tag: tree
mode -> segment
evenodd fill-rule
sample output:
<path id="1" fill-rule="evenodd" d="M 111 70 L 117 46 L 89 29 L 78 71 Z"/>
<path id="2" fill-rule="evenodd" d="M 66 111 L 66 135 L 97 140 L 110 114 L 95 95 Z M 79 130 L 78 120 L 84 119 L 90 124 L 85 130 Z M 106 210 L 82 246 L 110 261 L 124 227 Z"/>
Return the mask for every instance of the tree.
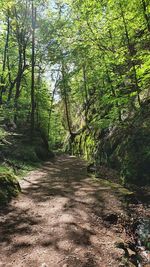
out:
<path id="1" fill-rule="evenodd" d="M 34 119 L 35 113 L 35 87 L 34 89 L 35 85 L 35 80 L 34 82 L 35 76 L 35 72 L 34 74 L 35 70 L 35 35 L 36 19 L 36 8 L 34 6 L 34 1 L 32 0 L 32 60 L 31 58 L 32 64 L 32 69 L 31 86 L 31 138 L 33 135 L 33 133 L 35 125 L 35 117 Z"/>

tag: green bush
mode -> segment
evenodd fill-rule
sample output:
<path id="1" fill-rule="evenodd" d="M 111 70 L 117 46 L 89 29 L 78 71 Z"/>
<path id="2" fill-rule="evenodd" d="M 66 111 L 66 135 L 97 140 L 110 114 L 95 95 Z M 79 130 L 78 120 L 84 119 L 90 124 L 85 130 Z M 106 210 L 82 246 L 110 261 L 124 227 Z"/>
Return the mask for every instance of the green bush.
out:
<path id="1" fill-rule="evenodd" d="M 24 146 L 18 146 L 18 147 L 14 152 L 13 157 L 16 159 L 20 160 L 24 162 L 35 162 L 39 161 L 39 160 L 36 153 L 35 148 L 34 146 L 25 144 Z"/>

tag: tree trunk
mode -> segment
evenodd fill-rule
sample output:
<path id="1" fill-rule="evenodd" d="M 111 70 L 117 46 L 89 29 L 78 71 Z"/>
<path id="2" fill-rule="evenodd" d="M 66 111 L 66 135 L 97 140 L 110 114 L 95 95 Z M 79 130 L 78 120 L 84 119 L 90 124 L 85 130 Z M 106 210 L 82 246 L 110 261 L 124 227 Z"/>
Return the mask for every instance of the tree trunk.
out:
<path id="1" fill-rule="evenodd" d="M 19 46 L 19 59 L 18 68 L 18 72 L 16 80 L 16 89 L 14 101 L 15 114 L 14 115 L 14 120 L 15 124 L 17 122 L 17 118 L 18 104 L 18 99 L 20 95 L 20 90 L 22 75 L 22 50 Z"/>
<path id="2" fill-rule="evenodd" d="M 83 79 L 84 85 L 85 99 L 85 120 L 86 126 L 88 123 L 88 118 L 87 120 L 88 110 L 88 97 L 87 82 L 86 71 L 86 67 L 84 63 L 82 70 L 83 68 Z"/>
<path id="3" fill-rule="evenodd" d="M 32 0 L 32 55 L 31 59 L 32 63 L 31 80 L 31 139 L 34 133 L 35 121 L 35 28 L 36 12 L 36 8 L 34 7 L 34 3 L 33 1 L 35 0 Z"/>
<path id="4" fill-rule="evenodd" d="M 135 63 L 133 59 L 133 52 L 131 46 L 131 44 L 128 31 L 127 26 L 127 25 L 123 9 L 121 4 L 120 2 L 120 6 L 121 14 L 124 26 L 126 38 L 127 40 L 127 46 L 130 58 L 130 63 L 133 69 L 134 79 L 134 83 L 136 87 L 136 89 L 138 100 L 139 106 L 141 106 L 141 101 L 139 93 L 140 93 L 140 88 L 139 88 L 137 76 Z"/>
<path id="5" fill-rule="evenodd" d="M 7 17 L 7 31 L 5 44 L 4 53 L 3 64 L 2 68 L 2 72 L 0 80 L 1 84 L 0 89 L 0 105 L 2 105 L 3 101 L 3 93 L 5 89 L 5 84 L 4 86 L 5 81 L 5 77 L 4 77 L 6 66 L 7 57 L 9 42 L 10 25 L 9 15 L 9 11 Z"/>
<path id="6" fill-rule="evenodd" d="M 147 26 L 148 31 L 150 32 L 150 22 L 147 12 L 147 8 L 145 0 L 140 0 L 142 1 L 143 11 L 144 16 Z"/>
<path id="7" fill-rule="evenodd" d="M 67 86 L 65 81 L 66 77 L 65 79 L 65 73 L 64 64 L 62 61 L 62 71 L 63 87 L 63 94 L 65 107 L 66 115 L 67 123 L 69 132 L 72 137 L 72 132 L 70 118 L 69 113 L 68 102 L 68 98 L 67 94 L 66 87 Z"/>
<path id="8" fill-rule="evenodd" d="M 113 42 L 113 38 L 111 30 L 109 28 L 109 34 L 111 42 L 111 47 L 113 54 L 113 58 L 115 64 L 115 58 L 114 53 L 115 55 L 115 50 Z M 107 70 L 108 79 L 110 79 L 111 84 L 111 88 L 113 96 L 116 98 L 117 98 L 117 95 L 113 87 L 113 85 L 110 77 L 109 74 L 107 66 L 106 66 Z M 116 101 L 116 104 L 115 104 L 117 108 L 118 112 L 118 117 L 119 121 L 122 121 L 121 114 L 121 109 L 119 105 L 119 103 L 120 102 Z M 114 65 L 113 67 L 113 71 L 115 74 Z M 106 65 L 106 63 L 104 64 Z"/>

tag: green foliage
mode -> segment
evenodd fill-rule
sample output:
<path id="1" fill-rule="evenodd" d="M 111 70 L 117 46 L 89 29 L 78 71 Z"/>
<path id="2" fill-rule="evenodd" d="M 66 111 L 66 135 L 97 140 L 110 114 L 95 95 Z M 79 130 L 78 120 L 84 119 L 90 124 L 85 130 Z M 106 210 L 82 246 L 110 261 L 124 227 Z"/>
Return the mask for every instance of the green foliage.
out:
<path id="1" fill-rule="evenodd" d="M 31 145 L 27 145 L 23 147 L 18 147 L 15 152 L 15 159 L 21 159 L 22 162 L 36 162 L 40 160 L 38 158 L 35 151 L 35 147 Z"/>
<path id="2" fill-rule="evenodd" d="M 0 128 L 0 142 L 7 136 L 7 132 L 2 128 Z"/>
<path id="3" fill-rule="evenodd" d="M 149 100 L 150 67 L 150 25 L 149 18 L 150 4 L 144 0 L 115 1 L 79 0 L 55 1 L 51 3 L 47 1 L 34 1 L 37 11 L 35 25 L 35 55 L 33 55 L 33 37 L 32 8 L 31 1 L 24 1 L 12 0 L 5 3 L 1 1 L 0 22 L 1 39 L 0 48 L 0 58 L 1 62 L 0 71 L 0 114 L 2 118 L 0 122 L 4 126 L 10 122 L 15 124 L 15 129 L 22 131 L 27 127 L 30 140 L 26 146 L 16 149 L 15 156 L 17 161 L 21 155 L 23 162 L 35 162 L 41 159 L 45 159 L 48 155 L 43 146 L 54 150 L 62 148 L 62 144 L 65 143 L 66 149 L 91 161 L 95 159 L 98 163 L 111 165 L 121 171 L 123 179 L 135 181 L 139 175 L 144 181 L 148 181 L 147 174 L 147 168 L 149 160 L 149 150 L 148 146 L 149 140 L 147 136 L 148 129 L 146 119 L 142 117 L 144 103 Z M 34 93 L 32 98 L 31 89 L 31 74 L 34 68 Z M 34 110 L 34 126 L 31 121 L 33 108 Z M 131 124 L 135 125 L 136 132 L 130 130 Z M 0 132 L 1 138 L 5 138 L 5 133 Z M 146 124 L 141 126 L 142 120 Z M 35 131 L 29 133 L 33 127 Z M 139 146 L 141 151 L 136 151 Z M 7 148 L 5 152 L 9 153 Z M 135 119 L 139 116 L 139 120 Z"/>

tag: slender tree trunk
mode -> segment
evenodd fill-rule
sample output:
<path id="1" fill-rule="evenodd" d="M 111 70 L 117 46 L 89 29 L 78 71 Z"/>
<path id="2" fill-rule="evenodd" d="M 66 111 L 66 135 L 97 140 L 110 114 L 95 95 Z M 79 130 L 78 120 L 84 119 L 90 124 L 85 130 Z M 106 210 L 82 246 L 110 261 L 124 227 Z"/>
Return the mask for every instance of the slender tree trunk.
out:
<path id="1" fill-rule="evenodd" d="M 143 12 L 144 16 L 147 26 L 148 31 L 150 32 L 150 20 L 147 13 L 147 8 L 145 0 L 141 0 L 143 8 Z"/>
<path id="2" fill-rule="evenodd" d="M 127 26 L 127 25 L 123 9 L 121 4 L 120 2 L 120 6 L 121 14 L 124 26 L 126 38 L 127 40 L 127 46 L 130 58 L 130 64 L 132 65 L 134 77 L 134 83 L 136 87 L 136 89 L 138 100 L 139 106 L 141 106 L 140 92 L 140 88 L 139 88 L 137 76 L 135 63 L 133 59 L 133 52 L 131 46 L 131 44 L 128 31 Z"/>
<path id="3" fill-rule="evenodd" d="M 69 141 L 69 143 L 70 153 L 73 154 L 73 143 L 75 139 L 76 134 L 74 132 L 73 134 L 72 127 L 70 117 L 68 102 L 68 96 L 67 87 L 68 87 L 66 82 L 65 71 L 64 64 L 62 61 L 62 72 L 63 88 L 63 96 L 65 107 L 65 109 L 67 124 L 70 136 Z"/>
<path id="4" fill-rule="evenodd" d="M 13 87 L 14 89 L 16 82 L 16 78 L 14 81 L 10 83 L 9 91 L 8 92 L 7 103 L 9 103 L 12 97 Z"/>
<path id="5" fill-rule="evenodd" d="M 52 96 L 51 103 L 49 111 L 48 127 L 47 131 L 48 137 L 49 140 L 50 131 L 50 129 L 51 117 L 52 111 L 54 100 L 55 93 L 56 89 L 56 85 L 57 81 L 56 81 L 53 91 Z"/>
<path id="6" fill-rule="evenodd" d="M 18 100 L 20 95 L 20 90 L 22 75 L 22 67 L 23 69 L 22 62 L 22 50 L 20 46 L 19 48 L 19 59 L 18 68 L 18 72 L 16 82 L 16 89 L 14 101 L 15 114 L 14 115 L 14 121 L 16 124 L 17 120 L 18 104 Z"/>
<path id="7" fill-rule="evenodd" d="M 82 70 L 83 68 L 83 79 L 84 85 L 85 99 L 85 118 L 86 126 L 88 123 L 87 117 L 88 113 L 88 97 L 87 82 L 86 71 L 86 67 L 84 63 Z"/>
<path id="8" fill-rule="evenodd" d="M 18 70 L 16 78 L 12 81 L 11 76 L 11 69 L 9 63 L 9 57 L 7 57 L 7 64 L 9 81 L 10 85 L 8 90 L 7 103 L 9 103 L 12 97 L 12 93 L 13 89 L 15 86 L 16 84 L 16 89 L 15 98 L 14 103 L 15 101 L 14 107 L 15 105 L 17 106 L 16 102 L 18 102 L 18 99 L 20 95 L 20 89 L 22 77 L 24 72 L 27 67 L 26 62 L 26 56 L 25 58 L 26 50 L 26 44 L 20 44 L 18 41 L 19 49 L 19 56 Z"/>
<path id="9" fill-rule="evenodd" d="M 3 93 L 5 89 L 5 84 L 4 86 L 5 80 L 5 76 L 4 78 L 6 67 L 7 56 L 8 50 L 9 42 L 10 26 L 9 13 L 8 11 L 7 20 L 7 31 L 5 44 L 4 53 L 3 63 L 2 68 L 2 72 L 0 80 L 1 84 L 0 89 L 0 106 L 3 102 Z"/>
<path id="10" fill-rule="evenodd" d="M 65 80 L 65 72 L 64 65 L 62 62 L 62 72 L 63 86 L 63 94 L 65 107 L 66 115 L 67 123 L 69 132 L 72 137 L 72 132 L 70 118 L 69 113 L 68 102 L 68 98 L 67 94 L 66 87 L 67 86 Z"/>
<path id="11" fill-rule="evenodd" d="M 114 57 L 115 53 L 115 48 L 114 47 L 112 34 L 110 28 L 109 30 L 109 34 L 111 42 L 111 47 L 113 54 L 113 58 L 115 64 L 115 55 Z M 118 117 L 119 121 L 122 121 L 121 114 L 121 108 L 119 106 L 118 100 L 116 101 L 116 105 L 118 112 Z M 111 84 L 112 93 L 115 98 L 117 98 L 117 95 L 113 87 L 113 85 L 108 72 L 108 68 L 107 70 L 107 74 L 110 80 Z M 113 67 L 113 71 L 115 74 L 114 65 Z M 106 66 L 106 63 L 105 64 Z"/>
<path id="12" fill-rule="evenodd" d="M 36 123 L 38 126 L 39 122 L 39 106 L 38 97 L 36 100 Z M 41 68 L 39 64 L 38 80 L 38 91 L 40 91 L 41 83 Z"/>
<path id="13" fill-rule="evenodd" d="M 34 6 L 34 0 L 32 0 L 32 55 L 31 59 L 32 63 L 31 80 L 31 139 L 33 135 L 34 134 L 35 120 L 35 26 L 36 14 L 36 10 Z"/>

